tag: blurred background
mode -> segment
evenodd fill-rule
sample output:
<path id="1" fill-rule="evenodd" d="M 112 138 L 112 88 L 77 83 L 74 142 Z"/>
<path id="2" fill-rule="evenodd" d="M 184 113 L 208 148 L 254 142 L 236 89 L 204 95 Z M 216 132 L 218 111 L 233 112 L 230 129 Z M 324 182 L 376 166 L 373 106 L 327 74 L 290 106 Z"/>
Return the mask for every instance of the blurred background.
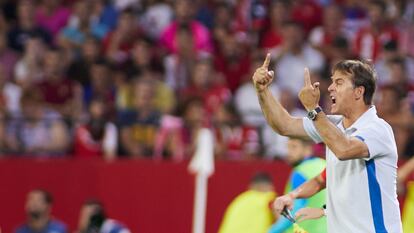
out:
<path id="1" fill-rule="evenodd" d="M 306 114 L 298 100 L 297 93 L 303 85 L 304 67 L 309 67 L 313 81 L 321 82 L 321 106 L 329 114 L 330 100 L 327 91 L 333 64 L 343 59 L 366 59 L 374 65 L 378 74 L 375 101 L 379 115 L 393 127 L 401 164 L 414 154 L 414 0 L 15 0 L 0 0 L 0 226 L 4 232 L 13 232 L 27 217 L 31 190 L 47 199 L 44 190 L 54 197 L 52 214 L 66 224 L 70 232 L 80 232 L 83 206 L 105 206 L 105 213 L 119 220 L 133 232 L 191 232 L 194 178 L 187 170 L 188 162 L 194 154 L 197 132 L 202 128 L 211 128 L 215 139 L 214 155 L 216 162 L 215 172 L 210 180 L 207 214 L 207 233 L 217 232 L 225 208 L 236 195 L 247 188 L 251 177 L 258 171 L 267 171 L 272 176 L 276 192 L 281 195 L 291 169 L 286 163 L 288 139 L 274 133 L 264 120 L 251 79 L 255 69 L 261 65 L 267 52 L 272 54 L 271 70 L 275 70 L 276 77 L 271 86 L 272 92 L 292 115 L 300 117 Z M 314 145 L 313 155 L 324 157 L 324 145 Z M 91 197 L 100 200 L 87 202 Z"/>

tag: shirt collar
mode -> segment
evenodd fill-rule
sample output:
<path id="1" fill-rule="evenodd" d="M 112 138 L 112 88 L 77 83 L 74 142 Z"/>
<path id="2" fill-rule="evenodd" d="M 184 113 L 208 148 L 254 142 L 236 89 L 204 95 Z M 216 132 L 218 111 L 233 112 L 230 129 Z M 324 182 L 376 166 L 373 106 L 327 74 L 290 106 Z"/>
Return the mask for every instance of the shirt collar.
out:
<path id="1" fill-rule="evenodd" d="M 377 117 L 377 113 L 376 108 L 374 105 L 371 105 L 368 110 L 365 111 L 351 126 L 346 129 L 345 130 L 345 131 L 350 133 L 354 132 L 359 128 L 367 124 L 368 122 Z M 343 127 L 343 119 L 341 122 L 341 126 Z"/>

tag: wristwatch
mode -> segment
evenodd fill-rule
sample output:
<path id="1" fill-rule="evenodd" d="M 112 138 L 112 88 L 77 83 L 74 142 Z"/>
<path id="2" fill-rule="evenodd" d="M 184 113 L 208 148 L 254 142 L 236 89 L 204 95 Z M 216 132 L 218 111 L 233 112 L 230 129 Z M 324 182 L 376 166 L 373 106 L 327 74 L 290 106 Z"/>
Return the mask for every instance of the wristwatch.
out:
<path id="1" fill-rule="evenodd" d="M 315 120 L 318 113 L 322 112 L 322 108 L 319 106 L 315 108 L 315 109 L 308 112 L 307 115 L 308 118 L 313 121 Z"/>

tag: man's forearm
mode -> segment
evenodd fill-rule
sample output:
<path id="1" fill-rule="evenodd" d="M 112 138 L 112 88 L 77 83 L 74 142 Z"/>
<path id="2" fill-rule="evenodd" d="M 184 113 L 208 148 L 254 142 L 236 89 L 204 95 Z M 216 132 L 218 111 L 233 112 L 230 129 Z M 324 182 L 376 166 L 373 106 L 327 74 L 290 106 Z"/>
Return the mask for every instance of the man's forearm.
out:
<path id="1" fill-rule="evenodd" d="M 308 198 L 312 196 L 320 191 L 326 187 L 326 183 L 324 179 L 319 175 L 304 183 L 296 189 L 289 193 L 294 199 L 301 198 Z"/>
<path id="2" fill-rule="evenodd" d="M 261 108 L 266 120 L 271 127 L 281 135 L 285 135 L 286 133 L 286 124 L 289 120 L 291 118 L 289 114 L 286 110 L 273 96 L 271 92 L 267 87 L 266 89 L 258 93 L 259 102 L 261 106 Z"/>
<path id="3" fill-rule="evenodd" d="M 331 122 L 330 122 L 325 113 L 322 112 L 317 115 L 316 121 L 315 119 L 314 124 L 320 135 L 323 141 L 326 145 L 337 157 L 337 158 L 341 160 L 346 159 L 351 159 L 357 156 L 362 156 L 366 155 L 368 158 L 368 150 L 361 146 L 361 144 L 353 142 L 351 138 L 348 137 L 343 133 Z"/>

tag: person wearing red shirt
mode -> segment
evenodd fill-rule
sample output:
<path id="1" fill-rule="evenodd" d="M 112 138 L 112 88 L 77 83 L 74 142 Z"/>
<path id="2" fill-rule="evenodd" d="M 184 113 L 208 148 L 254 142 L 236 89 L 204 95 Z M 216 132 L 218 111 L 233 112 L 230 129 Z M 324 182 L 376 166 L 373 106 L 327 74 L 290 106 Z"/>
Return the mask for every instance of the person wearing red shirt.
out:
<path id="1" fill-rule="evenodd" d="M 385 20 L 386 6 L 385 2 L 378 0 L 371 0 L 368 6 L 368 11 L 370 22 L 369 26 L 362 28 L 357 34 L 354 43 L 354 52 L 360 57 L 364 59 L 369 59 L 375 62 L 382 49 L 384 44 L 392 40 L 399 41 L 399 33 L 396 28 L 392 25 L 388 24 Z"/>
<path id="2" fill-rule="evenodd" d="M 221 104 L 229 101 L 231 97 L 231 93 L 229 89 L 224 85 L 220 83 L 209 59 L 200 59 L 194 66 L 191 79 L 191 84 L 186 88 L 182 91 L 180 97 L 183 102 L 190 99 L 197 98 L 203 99 L 206 110 L 208 114 L 211 114 L 217 110 Z"/>
<path id="3" fill-rule="evenodd" d="M 116 125 L 110 122 L 109 122 L 106 116 L 108 110 L 104 99 L 98 98 L 94 98 L 89 105 L 89 110 L 90 118 L 88 122 L 77 127 L 75 131 L 74 142 L 74 156 L 76 157 L 85 158 L 102 157 L 108 160 L 114 159 L 116 154 L 118 134 Z"/>
<path id="4" fill-rule="evenodd" d="M 140 33 L 139 34 L 138 26 L 135 22 L 135 16 L 132 10 L 127 9 L 123 11 L 119 17 L 116 29 L 108 34 L 103 41 L 103 46 L 107 59 L 112 62 L 121 64 L 127 61 L 129 57 L 128 53 L 132 50 L 134 43 L 138 37 Z"/>
<path id="5" fill-rule="evenodd" d="M 283 1 L 275 1 L 271 3 L 269 16 L 270 20 L 270 24 L 267 31 L 263 35 L 260 42 L 260 47 L 267 49 L 276 47 L 281 45 L 283 39 L 282 34 L 282 28 L 284 23 L 288 20 L 289 16 L 289 7 L 287 3 Z"/>
<path id="6" fill-rule="evenodd" d="M 227 85 L 233 93 L 241 84 L 250 70 L 250 57 L 248 53 L 242 43 L 237 40 L 234 35 L 227 35 L 220 45 L 220 52 L 215 58 L 214 64 L 217 71 L 224 75 Z"/>
<path id="7" fill-rule="evenodd" d="M 303 27 L 305 34 L 307 34 L 315 27 L 321 25 L 322 21 L 322 8 L 313 0 L 294 0 L 293 2 L 292 0 L 291 19 L 294 21 L 299 23 L 304 26 Z"/>
<path id="8" fill-rule="evenodd" d="M 74 117 L 80 113 L 82 104 L 81 101 L 81 89 L 80 85 L 73 81 L 64 77 L 63 71 L 64 67 L 62 60 L 62 51 L 55 49 L 51 49 L 46 52 L 44 59 L 44 69 L 45 79 L 41 82 L 37 86 L 42 94 L 43 99 L 48 106 L 59 113 L 64 117 Z"/>
<path id="9" fill-rule="evenodd" d="M 323 25 L 315 28 L 311 32 L 309 37 L 309 41 L 312 46 L 317 49 L 322 53 L 329 59 L 331 59 L 333 51 L 333 42 L 338 38 L 344 38 L 348 39 L 343 27 L 343 14 L 339 6 L 335 5 L 331 5 L 325 8 L 324 7 L 323 18 Z"/>
<path id="10" fill-rule="evenodd" d="M 215 149 L 216 155 L 220 158 L 234 160 L 241 160 L 254 159 L 258 154 L 260 150 L 259 134 L 256 128 L 248 126 L 242 125 L 240 117 L 235 107 L 231 104 L 224 104 L 214 113 L 214 129 L 216 145 Z"/>

